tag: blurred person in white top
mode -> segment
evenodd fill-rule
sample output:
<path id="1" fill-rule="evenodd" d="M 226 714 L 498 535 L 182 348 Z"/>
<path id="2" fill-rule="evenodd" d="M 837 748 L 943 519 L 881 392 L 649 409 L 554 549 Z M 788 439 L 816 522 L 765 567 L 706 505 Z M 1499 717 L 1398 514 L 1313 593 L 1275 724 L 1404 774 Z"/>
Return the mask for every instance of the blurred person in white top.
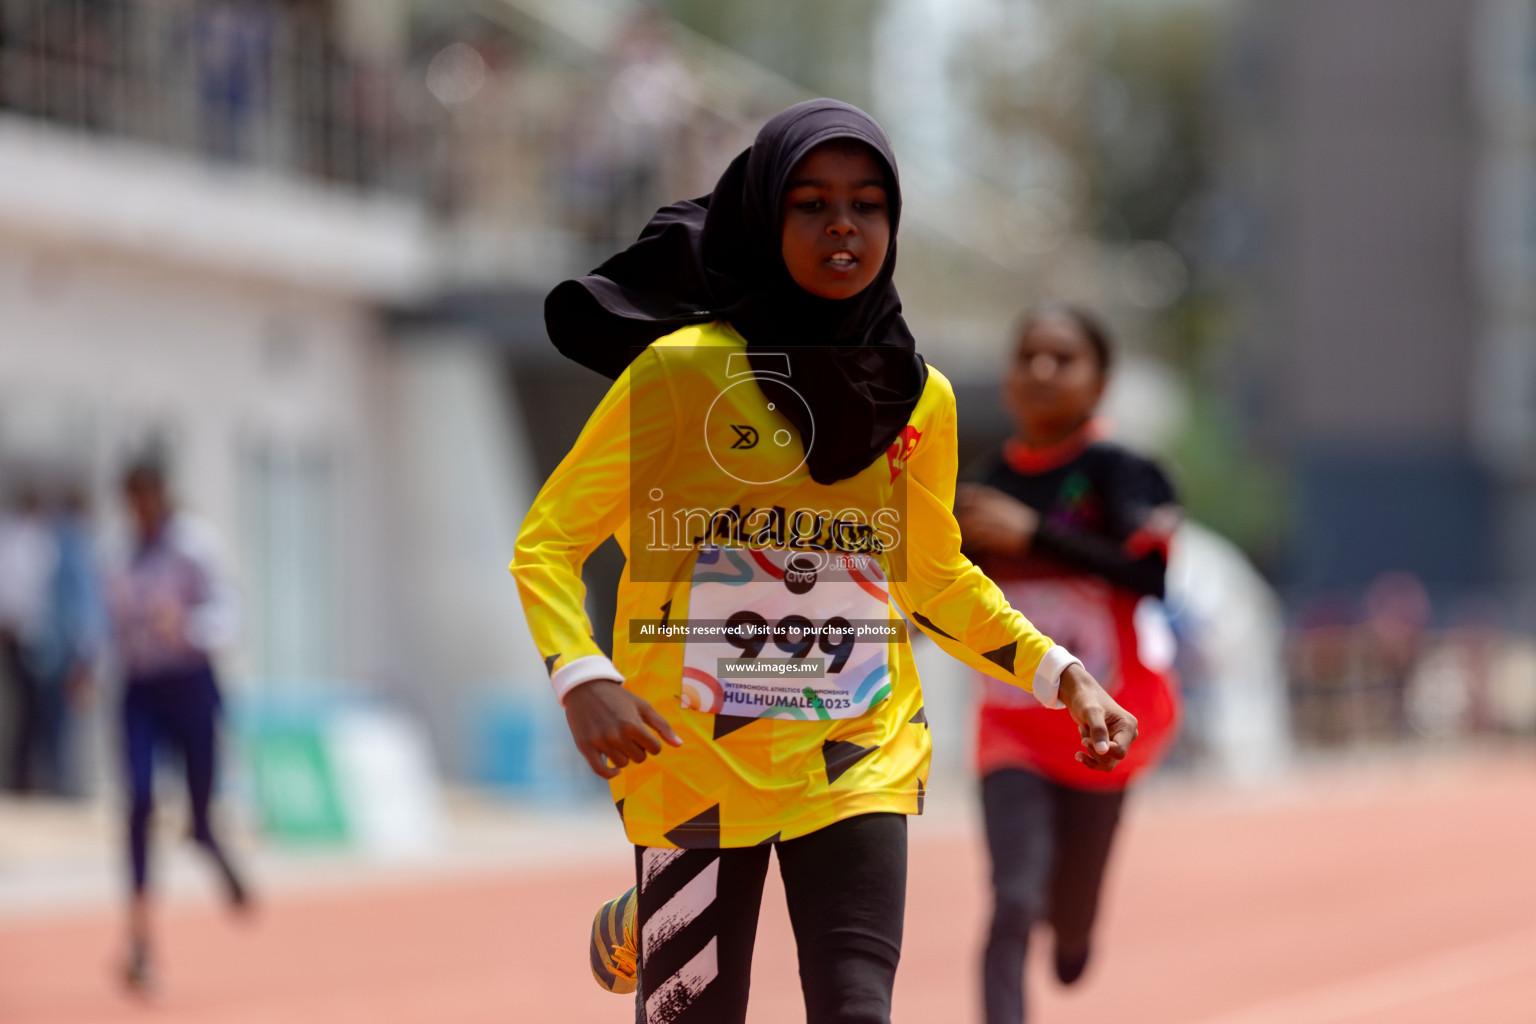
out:
<path id="1" fill-rule="evenodd" d="M 147 461 L 133 465 L 123 477 L 123 492 L 134 525 L 134 544 L 127 558 L 111 571 L 108 594 L 123 677 L 122 721 L 129 808 L 129 849 L 132 872 L 129 948 L 124 980 L 135 990 L 146 991 L 151 985 L 148 895 L 148 843 L 157 747 L 170 744 L 181 754 L 191 805 L 192 837 L 217 867 L 230 905 L 240 911 L 248 907 L 247 891 L 213 832 L 209 811 L 218 754 L 217 721 L 222 707 L 212 654 L 233 639 L 236 623 L 234 603 L 223 578 L 215 533 L 206 524 L 175 509 L 160 465 Z"/>

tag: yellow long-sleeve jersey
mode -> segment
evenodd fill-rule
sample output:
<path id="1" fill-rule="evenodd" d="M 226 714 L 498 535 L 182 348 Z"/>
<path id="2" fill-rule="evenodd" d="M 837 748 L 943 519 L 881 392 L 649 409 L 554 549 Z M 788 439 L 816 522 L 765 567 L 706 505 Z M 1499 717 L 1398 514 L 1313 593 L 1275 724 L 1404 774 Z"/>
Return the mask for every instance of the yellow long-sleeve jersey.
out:
<path id="1" fill-rule="evenodd" d="M 868 812 L 921 813 L 931 748 L 920 686 L 897 607 L 953 656 L 1056 707 L 1056 681 L 1072 657 L 1033 628 L 962 553 L 952 509 L 957 466 L 954 393 L 944 376 L 933 369 L 908 424 L 886 454 L 852 478 L 821 486 L 806 471 L 803 441 L 778 406 L 799 400 L 787 358 L 781 374 L 768 356 L 747 360 L 744 340 L 726 323 L 682 329 L 650 345 L 612 386 L 569 453 L 542 488 L 520 531 L 512 568 L 532 632 L 558 695 L 597 677 L 616 679 L 662 712 L 685 743 L 621 771 L 610 785 L 632 843 L 663 847 L 739 847 L 803 835 L 847 817 Z M 584 610 L 583 561 L 610 534 L 617 537 L 628 561 L 619 588 L 611 663 L 595 642 Z"/>

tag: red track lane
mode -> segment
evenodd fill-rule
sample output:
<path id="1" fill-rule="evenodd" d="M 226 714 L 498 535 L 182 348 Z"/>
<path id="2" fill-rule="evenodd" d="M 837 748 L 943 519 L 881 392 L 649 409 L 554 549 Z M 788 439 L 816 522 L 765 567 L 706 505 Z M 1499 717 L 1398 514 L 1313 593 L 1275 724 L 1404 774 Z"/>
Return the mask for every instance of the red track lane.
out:
<path id="1" fill-rule="evenodd" d="M 1389 784 L 1314 786 L 1289 797 L 1159 793 L 1131 815 L 1113 862 L 1095 960 L 1082 986 L 1066 992 L 1045 978 L 1042 959 L 1033 964 L 1035 1024 L 1099 1019 L 1158 1024 L 1433 1024 L 1470 1020 L 1536 1021 L 1536 763 L 1528 755 Z M 273 897 L 250 923 L 231 922 L 211 907 L 181 904 L 162 915 L 161 994 L 150 1006 L 125 998 L 113 984 L 119 922 L 99 912 L 0 926 L 0 1020 L 8 1024 L 356 1024 L 554 1022 L 617 1024 L 633 1020 L 630 1000 L 604 993 L 589 979 L 585 951 L 591 912 L 630 883 L 623 849 L 616 846 L 612 869 L 555 870 Z M 984 862 L 975 840 L 922 821 L 914 824 L 905 950 L 894 1017 L 901 1024 L 976 1021 L 975 967 L 985 914 Z M 771 881 L 754 974 L 753 1024 L 803 1020 L 783 896 Z"/>

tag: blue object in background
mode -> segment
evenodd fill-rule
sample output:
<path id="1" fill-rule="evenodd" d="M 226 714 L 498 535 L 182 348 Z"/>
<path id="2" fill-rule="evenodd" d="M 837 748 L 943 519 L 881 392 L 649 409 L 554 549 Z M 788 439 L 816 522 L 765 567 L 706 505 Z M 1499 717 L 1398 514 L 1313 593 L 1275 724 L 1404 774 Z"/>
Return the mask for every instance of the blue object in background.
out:
<path id="1" fill-rule="evenodd" d="M 469 781 L 512 796 L 539 801 L 566 801 L 576 798 L 608 798 L 607 784 L 593 774 L 572 743 L 563 712 L 546 690 L 531 693 L 502 684 L 471 697 L 466 708 L 464 734 L 468 742 L 467 761 Z"/>
<path id="2" fill-rule="evenodd" d="M 1492 492 L 1487 474 L 1466 453 L 1410 450 L 1312 452 L 1294 463 L 1297 505 L 1293 529 L 1296 549 L 1282 585 L 1294 604 L 1325 592 L 1360 593 L 1384 572 L 1408 572 L 1420 579 L 1437 598 L 1488 592 L 1500 583 L 1494 562 L 1495 537 Z"/>

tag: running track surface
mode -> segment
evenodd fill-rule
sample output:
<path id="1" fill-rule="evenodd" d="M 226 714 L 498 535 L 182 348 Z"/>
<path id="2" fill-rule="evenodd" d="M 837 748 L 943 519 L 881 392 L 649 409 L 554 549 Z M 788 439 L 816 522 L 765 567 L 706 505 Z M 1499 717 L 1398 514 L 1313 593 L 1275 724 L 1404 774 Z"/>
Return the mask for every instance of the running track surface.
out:
<path id="1" fill-rule="evenodd" d="M 1122 831 L 1112 868 L 1095 961 L 1082 985 L 1066 992 L 1045 979 L 1043 960 L 1033 963 L 1035 1024 L 1097 1019 L 1162 1024 L 1433 1024 L 1473 1020 L 1536 1021 L 1536 759 L 1522 754 L 1405 778 L 1325 779 L 1261 794 L 1162 791 L 1148 794 Z M 10 1024 L 353 1024 L 558 1022 L 616 1024 L 633 1020 L 631 1001 L 599 991 L 585 967 L 587 931 L 595 905 L 628 886 L 626 852 L 616 847 L 612 866 L 551 868 L 270 896 L 253 922 L 231 922 L 214 907 L 182 901 L 162 915 L 161 994 L 149 1005 L 123 997 L 113 983 L 118 921 L 101 910 L 0 924 L 0 1020 Z M 984 863 L 974 836 L 954 824 L 914 823 L 905 951 L 894 1006 L 898 1024 L 977 1021 L 974 974 L 985 911 Z M 803 1020 L 782 894 L 770 883 L 754 971 L 752 1023 Z"/>

